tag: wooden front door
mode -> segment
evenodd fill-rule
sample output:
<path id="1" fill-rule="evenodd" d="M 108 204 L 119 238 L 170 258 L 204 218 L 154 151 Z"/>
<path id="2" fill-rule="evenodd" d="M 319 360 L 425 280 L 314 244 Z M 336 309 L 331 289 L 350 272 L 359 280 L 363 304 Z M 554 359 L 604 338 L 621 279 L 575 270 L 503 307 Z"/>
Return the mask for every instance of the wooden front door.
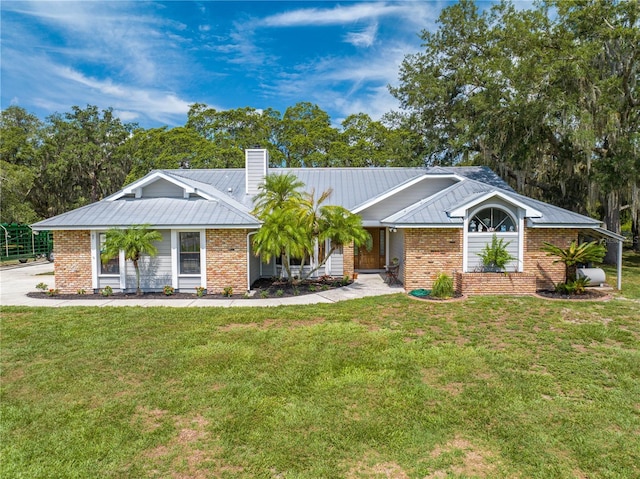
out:
<path id="1" fill-rule="evenodd" d="M 386 247 L 385 238 L 385 228 L 365 228 L 372 238 L 371 247 L 369 250 L 364 245 L 358 248 L 355 248 L 355 269 L 362 270 L 375 270 L 384 268 Z"/>

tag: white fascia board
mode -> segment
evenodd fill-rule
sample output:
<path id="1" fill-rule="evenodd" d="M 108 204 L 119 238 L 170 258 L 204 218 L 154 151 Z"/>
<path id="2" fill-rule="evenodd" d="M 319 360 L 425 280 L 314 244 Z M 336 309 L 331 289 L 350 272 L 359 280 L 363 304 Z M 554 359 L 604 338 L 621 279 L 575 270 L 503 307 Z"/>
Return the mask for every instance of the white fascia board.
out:
<path id="1" fill-rule="evenodd" d="M 169 182 L 183 189 L 186 195 L 192 194 L 196 194 L 207 200 L 217 200 L 217 199 L 200 191 L 196 188 L 162 171 L 154 171 L 137 181 L 128 185 L 120 191 L 104 199 L 107 201 L 113 201 L 121 198 L 124 196 L 132 194 L 139 198 L 139 193 L 141 189 L 161 179 Z"/>
<path id="2" fill-rule="evenodd" d="M 407 229 L 409 228 L 414 229 L 425 229 L 438 228 L 442 229 L 447 228 L 463 228 L 464 225 L 463 222 L 457 223 L 444 223 L 422 224 L 385 224 L 385 226 L 390 228 Z"/>
<path id="3" fill-rule="evenodd" d="M 359 213 L 364 210 L 408 188 L 429 178 L 447 178 L 454 179 L 460 182 L 465 179 L 455 174 L 440 174 L 436 175 L 432 174 L 425 174 L 423 175 L 408 181 L 391 190 L 368 201 L 358 206 L 352 210 L 352 213 Z"/>
<path id="4" fill-rule="evenodd" d="M 542 213 L 534 208 L 500 191 L 494 190 L 463 204 L 448 212 L 449 215 L 453 217 L 464 217 L 467 210 L 492 198 L 497 197 L 506 202 L 521 208 L 525 211 L 525 217 L 542 217 Z"/>

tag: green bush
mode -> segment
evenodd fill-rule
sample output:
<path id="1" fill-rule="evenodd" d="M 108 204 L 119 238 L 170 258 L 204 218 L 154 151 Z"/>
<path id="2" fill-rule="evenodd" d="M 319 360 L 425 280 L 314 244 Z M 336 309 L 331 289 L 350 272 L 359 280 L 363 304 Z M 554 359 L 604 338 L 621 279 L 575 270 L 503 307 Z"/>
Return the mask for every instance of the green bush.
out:
<path id="1" fill-rule="evenodd" d="M 589 282 L 589 278 L 583 277 L 577 279 L 574 281 L 568 281 L 565 283 L 560 283 L 556 285 L 555 289 L 557 293 L 568 295 L 580 295 L 585 294 L 585 289 Z"/>
<path id="2" fill-rule="evenodd" d="M 106 287 L 102 289 L 101 294 L 106 297 L 113 295 L 113 290 L 111 286 L 106 286 Z"/>
<path id="3" fill-rule="evenodd" d="M 453 280 L 450 276 L 443 272 L 438 274 L 433 284 L 431 292 L 431 296 L 436 298 L 445 299 L 453 297 L 454 293 Z"/>
<path id="4" fill-rule="evenodd" d="M 481 253 L 478 254 L 482 261 L 483 265 L 485 271 L 502 271 L 508 262 L 512 261 L 517 259 L 507 251 L 507 247 L 512 242 L 507 242 L 505 243 L 503 238 L 498 239 L 496 234 L 493 234 L 491 244 L 487 243 Z"/>

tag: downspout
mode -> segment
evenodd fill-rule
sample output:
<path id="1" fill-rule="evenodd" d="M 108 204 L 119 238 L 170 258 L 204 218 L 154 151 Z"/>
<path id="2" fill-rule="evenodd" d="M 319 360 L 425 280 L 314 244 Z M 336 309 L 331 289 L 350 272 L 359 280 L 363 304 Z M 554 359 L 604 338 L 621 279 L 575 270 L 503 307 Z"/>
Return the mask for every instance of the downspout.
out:
<path id="1" fill-rule="evenodd" d="M 252 231 L 254 232 L 249 232 L 247 235 L 247 268 L 247 292 L 249 292 L 251 288 L 251 244 L 250 237 L 258 232 L 259 231 Z"/>

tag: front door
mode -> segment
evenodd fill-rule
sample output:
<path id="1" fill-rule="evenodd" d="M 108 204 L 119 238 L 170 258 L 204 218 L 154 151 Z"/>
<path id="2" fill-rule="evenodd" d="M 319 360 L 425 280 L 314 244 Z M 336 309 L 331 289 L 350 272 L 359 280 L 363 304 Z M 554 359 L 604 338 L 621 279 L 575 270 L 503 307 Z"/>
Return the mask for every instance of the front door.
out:
<path id="1" fill-rule="evenodd" d="M 355 269 L 362 270 L 375 270 L 384 268 L 385 262 L 386 245 L 385 238 L 385 228 L 366 228 L 367 232 L 371 235 L 372 240 L 370 244 L 355 248 Z M 367 246 L 371 246 L 371 248 L 367 250 Z"/>

